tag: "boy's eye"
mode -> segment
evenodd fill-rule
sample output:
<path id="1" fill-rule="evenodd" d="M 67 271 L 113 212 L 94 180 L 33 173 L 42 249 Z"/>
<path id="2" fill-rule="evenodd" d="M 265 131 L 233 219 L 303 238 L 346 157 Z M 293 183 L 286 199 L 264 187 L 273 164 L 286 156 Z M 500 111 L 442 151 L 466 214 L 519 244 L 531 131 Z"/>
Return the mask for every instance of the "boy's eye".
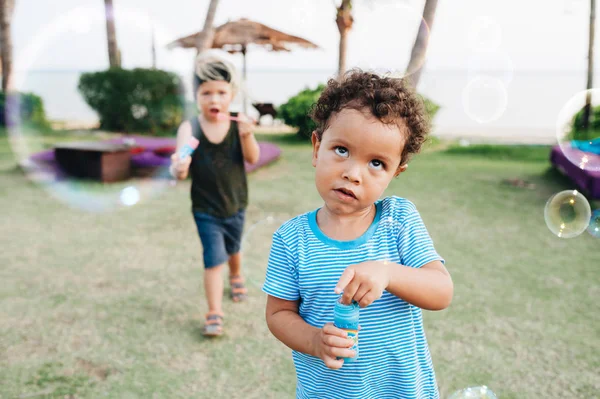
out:
<path id="1" fill-rule="evenodd" d="M 381 161 L 376 159 L 371 161 L 371 165 L 376 169 L 383 169 L 385 168 L 385 164 Z"/>
<path id="2" fill-rule="evenodd" d="M 343 157 L 347 157 L 348 155 L 348 150 L 344 147 L 340 146 L 336 146 L 334 150 L 336 154 Z"/>

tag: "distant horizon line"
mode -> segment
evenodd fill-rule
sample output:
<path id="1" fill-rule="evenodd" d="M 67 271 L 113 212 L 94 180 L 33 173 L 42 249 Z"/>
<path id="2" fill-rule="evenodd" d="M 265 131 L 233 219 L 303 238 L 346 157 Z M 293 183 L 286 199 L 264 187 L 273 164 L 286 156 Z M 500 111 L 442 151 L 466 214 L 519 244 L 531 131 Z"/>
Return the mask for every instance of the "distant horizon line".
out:
<path id="1" fill-rule="evenodd" d="M 283 68 L 248 68 L 246 72 L 283 72 L 287 73 L 308 72 L 320 72 L 335 73 L 337 69 L 319 68 Z M 517 69 L 513 69 L 513 72 L 528 73 L 526 72 L 545 73 L 587 73 L 587 69 L 570 69 L 562 68 L 558 69 L 542 68 L 521 68 Z M 28 72 L 32 73 L 82 73 L 103 71 L 109 68 L 97 69 L 59 69 L 49 68 L 47 69 L 41 68 L 39 69 L 32 69 Z M 446 68 L 428 68 L 423 72 L 469 72 L 469 68 L 463 68 L 450 67 Z M 481 72 L 496 72 L 501 73 L 506 71 L 502 69 L 486 69 Z M 123 69 L 133 69 L 137 68 L 148 69 L 152 67 L 140 66 Z M 25 70 L 19 69 L 12 69 L 16 72 L 25 72 Z M 594 71 L 594 73 L 600 73 L 600 68 Z M 166 70 L 161 68 L 156 68 L 160 70 Z"/>

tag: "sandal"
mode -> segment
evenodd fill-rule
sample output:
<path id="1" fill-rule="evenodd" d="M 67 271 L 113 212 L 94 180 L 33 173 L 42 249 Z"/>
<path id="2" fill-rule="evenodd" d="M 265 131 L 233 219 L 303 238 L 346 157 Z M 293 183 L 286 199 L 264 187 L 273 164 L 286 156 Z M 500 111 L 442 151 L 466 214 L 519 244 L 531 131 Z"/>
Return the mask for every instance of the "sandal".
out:
<path id="1" fill-rule="evenodd" d="M 244 281 L 241 275 L 234 276 L 230 276 L 231 299 L 235 302 L 241 302 L 247 298 L 247 290 L 244 284 Z"/>
<path id="2" fill-rule="evenodd" d="M 223 334 L 223 314 L 218 312 L 210 312 L 206 315 L 205 324 L 203 330 L 203 335 L 208 337 L 212 337 L 219 336 Z"/>

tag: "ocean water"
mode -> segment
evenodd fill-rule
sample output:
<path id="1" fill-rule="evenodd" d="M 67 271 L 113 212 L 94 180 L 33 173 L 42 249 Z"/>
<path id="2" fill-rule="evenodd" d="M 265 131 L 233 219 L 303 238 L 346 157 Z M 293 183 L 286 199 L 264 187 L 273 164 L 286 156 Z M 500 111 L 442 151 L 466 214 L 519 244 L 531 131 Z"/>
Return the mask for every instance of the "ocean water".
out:
<path id="1" fill-rule="evenodd" d="M 525 139 L 544 138 L 547 142 L 553 138 L 558 114 L 568 101 L 577 93 L 585 89 L 586 71 L 538 71 L 486 72 L 475 75 L 466 70 L 425 70 L 418 88 L 420 92 L 442 106 L 435 119 L 435 127 L 438 132 L 449 134 L 491 135 L 513 137 L 519 136 Z M 97 121 L 97 115 L 84 101 L 76 88 L 81 71 L 30 71 L 20 82 L 19 90 L 34 92 L 42 97 L 48 117 L 52 120 L 72 121 L 85 123 Z M 313 88 L 333 76 L 334 71 L 322 70 L 288 70 L 249 70 L 246 92 L 252 102 L 269 102 L 279 105 L 305 87 Z M 191 85 L 186 83 L 186 97 L 191 100 Z"/>

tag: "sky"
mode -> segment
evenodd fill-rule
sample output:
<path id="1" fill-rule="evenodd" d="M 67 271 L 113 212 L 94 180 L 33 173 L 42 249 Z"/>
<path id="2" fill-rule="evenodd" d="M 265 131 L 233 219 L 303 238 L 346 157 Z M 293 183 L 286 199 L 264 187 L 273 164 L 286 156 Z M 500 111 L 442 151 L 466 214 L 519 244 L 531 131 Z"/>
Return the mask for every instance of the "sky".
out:
<path id="1" fill-rule="evenodd" d="M 585 70 L 587 63 L 589 0 L 439 0 L 435 19 L 430 31 L 426 69 L 468 69 L 475 65 L 497 69 L 530 70 Z M 104 2 L 100 0 L 17 0 L 12 25 L 15 66 L 17 70 L 101 70 L 108 66 L 104 17 Z M 249 69 L 296 69 L 335 70 L 338 62 L 339 35 L 335 22 L 335 0 L 220 0 L 214 25 L 245 17 L 291 34 L 303 37 L 321 46 L 318 50 L 295 50 L 289 53 L 271 53 L 259 48 L 251 48 L 247 58 Z M 158 68 L 179 71 L 189 69 L 196 51 L 188 49 L 166 50 L 165 45 L 171 41 L 202 29 L 209 0 L 113 0 L 115 6 L 116 30 L 124 67 L 151 67 L 152 26 L 156 36 Z M 349 37 L 348 66 L 384 68 L 392 71 L 406 69 L 425 0 L 354 0 L 355 23 Z M 241 66 L 241 56 L 233 56 L 233 60 Z M 596 40 L 596 53 L 600 53 L 600 40 Z"/>

